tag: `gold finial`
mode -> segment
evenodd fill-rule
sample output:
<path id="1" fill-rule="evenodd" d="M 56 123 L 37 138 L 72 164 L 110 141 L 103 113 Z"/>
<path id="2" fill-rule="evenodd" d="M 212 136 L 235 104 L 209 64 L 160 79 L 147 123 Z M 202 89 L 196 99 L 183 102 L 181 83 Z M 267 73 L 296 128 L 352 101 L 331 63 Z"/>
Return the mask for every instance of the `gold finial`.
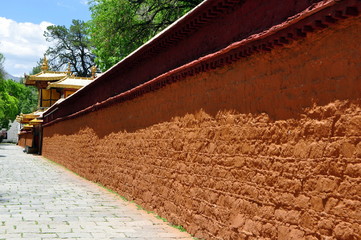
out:
<path id="1" fill-rule="evenodd" d="M 67 74 L 68 75 L 70 76 L 71 74 L 71 70 L 70 63 L 68 63 Z"/>
<path id="2" fill-rule="evenodd" d="M 97 72 L 97 68 L 95 65 L 91 67 L 92 78 L 95 78 L 96 70 Z"/>
<path id="3" fill-rule="evenodd" d="M 48 59 L 47 61 L 45 54 L 44 57 L 43 63 L 41 67 L 41 70 L 44 72 L 48 70 L 49 68 L 48 63 Z"/>

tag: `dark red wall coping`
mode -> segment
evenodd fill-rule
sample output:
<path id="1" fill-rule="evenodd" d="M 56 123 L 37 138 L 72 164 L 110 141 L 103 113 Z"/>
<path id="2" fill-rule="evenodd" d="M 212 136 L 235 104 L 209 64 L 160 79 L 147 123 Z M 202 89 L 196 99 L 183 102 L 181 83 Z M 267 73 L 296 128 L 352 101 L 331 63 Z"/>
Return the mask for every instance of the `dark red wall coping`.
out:
<path id="1" fill-rule="evenodd" d="M 289 18 L 284 22 L 274 26 L 260 33 L 254 34 L 240 41 L 235 42 L 224 48 L 211 54 L 205 56 L 160 75 L 145 83 L 95 104 L 94 104 L 74 113 L 64 116 L 59 117 L 53 120 L 51 114 L 45 116 L 45 122 L 44 126 L 48 126 L 63 120 L 75 118 L 84 114 L 121 102 L 131 100 L 148 92 L 156 90 L 174 82 L 179 81 L 187 77 L 203 72 L 212 70 L 234 62 L 240 59 L 261 51 L 270 51 L 274 48 L 282 46 L 300 38 L 306 37 L 308 32 L 317 31 L 348 17 L 358 15 L 361 7 L 361 0 L 326 0 L 317 3 L 294 16 Z M 106 74 L 117 69 L 117 65 Z M 224 1 L 230 4 L 235 1 Z M 59 107 L 66 101 L 64 101 L 56 107 Z M 52 112 L 51 108 L 48 112 Z"/>

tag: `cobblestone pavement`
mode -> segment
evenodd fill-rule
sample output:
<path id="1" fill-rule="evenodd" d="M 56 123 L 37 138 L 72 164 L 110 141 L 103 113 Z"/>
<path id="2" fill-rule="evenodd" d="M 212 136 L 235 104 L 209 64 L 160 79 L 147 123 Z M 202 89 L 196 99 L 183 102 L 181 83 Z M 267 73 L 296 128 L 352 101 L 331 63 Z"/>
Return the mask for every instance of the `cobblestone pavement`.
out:
<path id="1" fill-rule="evenodd" d="M 39 156 L 22 153 L 22 148 L 14 145 L 0 143 L 0 240 L 7 240 L 24 239 L 28 240 L 53 239 L 96 239 L 101 240 L 112 239 L 116 240 L 143 239 L 158 239 L 163 240 L 184 239 L 192 239 L 188 233 L 181 232 L 158 219 L 153 215 L 138 209 L 135 204 L 123 200 L 118 196 L 94 184 Z"/>

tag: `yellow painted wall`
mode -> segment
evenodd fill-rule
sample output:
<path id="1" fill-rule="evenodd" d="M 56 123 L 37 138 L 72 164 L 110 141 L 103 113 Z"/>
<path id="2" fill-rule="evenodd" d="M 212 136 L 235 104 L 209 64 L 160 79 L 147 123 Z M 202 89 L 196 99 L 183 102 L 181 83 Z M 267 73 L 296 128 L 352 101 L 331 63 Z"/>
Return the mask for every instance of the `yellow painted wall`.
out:
<path id="1" fill-rule="evenodd" d="M 55 103 L 59 98 L 60 100 L 60 93 L 59 93 L 54 89 L 46 90 L 48 89 L 41 89 L 41 107 L 49 107 Z"/>

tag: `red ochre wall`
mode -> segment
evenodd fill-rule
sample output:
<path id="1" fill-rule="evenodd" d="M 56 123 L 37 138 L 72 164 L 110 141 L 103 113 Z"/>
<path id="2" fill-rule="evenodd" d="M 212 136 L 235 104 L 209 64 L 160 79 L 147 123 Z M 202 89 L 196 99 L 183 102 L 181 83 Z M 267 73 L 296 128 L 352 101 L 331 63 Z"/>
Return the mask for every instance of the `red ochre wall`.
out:
<path id="1" fill-rule="evenodd" d="M 27 146 L 32 146 L 33 137 L 33 133 L 31 131 L 30 133 L 26 133 L 19 135 L 18 145 L 25 148 Z"/>
<path id="2" fill-rule="evenodd" d="M 262 52 L 227 66 L 191 77 L 129 101 L 121 103 L 69 120 L 62 121 L 45 127 L 43 152 L 44 156 L 59 163 L 86 178 L 104 185 L 177 224 L 184 226 L 189 232 L 200 238 L 213 239 L 361 239 L 361 46 L 361 21 L 360 17 L 346 20 L 339 24 L 315 33 L 310 33 L 306 38 L 269 52 Z"/>
<path id="3" fill-rule="evenodd" d="M 321 0 L 282 0 L 282 5 L 279 0 L 254 0 L 250 1 L 242 0 L 232 0 L 227 4 L 223 1 L 217 0 L 205 2 L 206 8 L 201 7 L 196 9 L 196 16 L 191 15 L 185 18 L 190 20 L 182 21 L 175 25 L 169 32 L 163 34 L 130 57 L 120 64 L 86 87 L 85 91 L 80 91 L 75 95 L 71 96 L 73 100 L 77 101 L 77 105 L 67 100 L 59 103 L 59 109 L 51 114 L 51 117 L 57 118 L 72 114 L 80 110 L 135 87 L 152 79 L 162 74 L 222 48 L 232 43 L 261 32 L 275 25 L 282 23 L 288 18 L 301 12 L 312 5 L 313 3 L 322 2 Z M 223 2 L 224 5 L 232 4 L 229 10 L 224 9 L 220 9 L 212 14 L 208 11 L 213 10 L 212 5 L 219 5 Z M 192 20 L 198 19 L 201 22 L 206 21 L 200 28 L 195 27 L 195 31 L 184 27 L 191 25 Z M 214 15 L 218 16 L 214 18 L 207 17 L 201 21 L 197 16 Z M 168 39 L 170 42 L 164 40 L 171 36 L 173 32 L 175 38 L 181 38 L 177 40 Z M 152 46 L 158 48 L 152 50 Z M 178 36 L 183 34 L 183 38 Z"/>

